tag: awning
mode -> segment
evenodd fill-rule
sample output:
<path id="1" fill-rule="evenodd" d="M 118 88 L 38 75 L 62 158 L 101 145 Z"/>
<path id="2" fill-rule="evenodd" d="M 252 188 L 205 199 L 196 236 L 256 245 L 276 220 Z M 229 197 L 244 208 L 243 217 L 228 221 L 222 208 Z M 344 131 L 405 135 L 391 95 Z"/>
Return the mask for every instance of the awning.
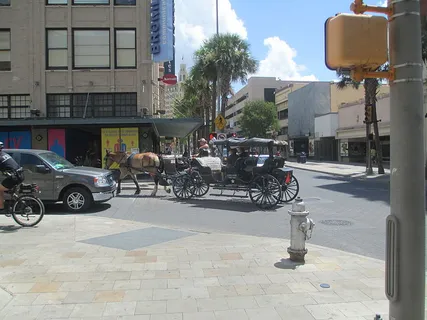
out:
<path id="1" fill-rule="evenodd" d="M 38 118 L 24 119 L 18 119 L 14 120 L 10 119 L 6 120 L 0 120 L 0 129 L 10 127 L 24 127 L 28 126 L 37 127 L 62 126 L 94 126 L 101 127 L 105 126 L 109 127 L 116 126 L 136 126 L 144 124 L 151 124 L 159 136 L 175 137 L 180 138 L 186 137 L 186 136 L 199 128 L 203 123 L 202 119 L 198 118 L 179 118 L 175 119 L 159 118 L 128 117 L 130 118 L 79 118 L 43 119 Z"/>
<path id="2" fill-rule="evenodd" d="M 158 121 L 154 121 L 153 124 L 154 129 L 156 130 L 159 136 L 183 138 L 184 137 L 198 129 L 203 123 L 201 119 L 191 119 L 186 118 L 182 119 L 152 119 L 155 120 L 160 120 Z"/>

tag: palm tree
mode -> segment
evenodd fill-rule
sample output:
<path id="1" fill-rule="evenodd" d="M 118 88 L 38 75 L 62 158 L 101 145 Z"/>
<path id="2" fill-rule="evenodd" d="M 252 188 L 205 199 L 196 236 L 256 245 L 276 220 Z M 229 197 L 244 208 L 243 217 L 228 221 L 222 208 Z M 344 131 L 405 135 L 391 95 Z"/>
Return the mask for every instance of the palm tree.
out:
<path id="1" fill-rule="evenodd" d="M 238 81 L 245 84 L 249 75 L 255 73 L 258 68 L 258 63 L 251 55 L 249 43 L 236 34 L 227 33 L 227 34 L 214 35 L 214 36 L 204 43 L 203 47 L 208 53 L 207 57 L 212 60 L 211 63 L 214 67 L 215 74 L 219 75 L 221 88 L 220 87 L 221 101 L 221 114 L 225 117 L 225 109 L 230 92 L 231 84 Z"/>
<path id="2" fill-rule="evenodd" d="M 248 75 L 256 72 L 258 64 L 256 60 L 251 57 L 248 42 L 242 39 L 236 34 L 222 34 L 216 35 L 205 41 L 201 48 L 195 52 L 195 64 L 193 68 L 194 72 L 199 76 L 204 78 L 211 83 L 212 87 L 211 95 L 212 115 L 212 122 L 216 117 L 217 80 L 219 74 L 220 80 L 220 93 L 222 98 L 221 107 L 221 114 L 225 117 L 225 109 L 228 97 L 233 94 L 231 88 L 232 82 L 239 81 L 246 83 Z M 213 122 L 211 127 L 215 128 Z"/>
<path id="3" fill-rule="evenodd" d="M 377 99 L 378 90 L 381 84 L 381 79 L 370 79 L 372 78 L 363 80 L 363 84 L 365 92 L 365 106 L 371 106 L 372 110 L 372 120 L 374 129 L 375 141 L 375 147 L 377 152 L 378 170 L 378 174 L 384 174 L 385 172 L 383 164 L 382 150 L 379 133 L 377 111 L 376 105 Z M 350 76 L 341 72 L 336 72 L 340 80 L 337 84 L 338 89 L 343 89 L 350 86 L 357 90 L 360 87 L 361 83 L 353 80 Z M 382 66 L 375 71 L 383 72 L 388 70 L 388 63 L 387 65 Z M 366 156 L 369 157 L 370 150 L 366 150 Z"/>

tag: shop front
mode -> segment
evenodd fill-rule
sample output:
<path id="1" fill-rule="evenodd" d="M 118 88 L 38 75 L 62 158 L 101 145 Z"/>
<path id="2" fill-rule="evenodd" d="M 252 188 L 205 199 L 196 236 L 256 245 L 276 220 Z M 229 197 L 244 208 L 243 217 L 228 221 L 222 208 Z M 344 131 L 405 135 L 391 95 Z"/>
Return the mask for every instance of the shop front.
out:
<path id="1" fill-rule="evenodd" d="M 81 119 L 53 120 L 45 119 L 28 121 L 28 126 L 17 126 L 12 123 L 16 121 L 9 121 L 8 125 L 1 123 L 0 140 L 4 142 L 6 148 L 21 149 L 35 149 L 50 150 L 62 156 L 71 162 L 79 165 L 102 166 L 101 160 L 104 156 L 106 151 L 147 152 L 160 153 L 160 136 L 167 136 L 183 138 L 199 128 L 202 123 L 200 119 L 159 119 L 131 118 L 118 121 L 114 119 Z"/>

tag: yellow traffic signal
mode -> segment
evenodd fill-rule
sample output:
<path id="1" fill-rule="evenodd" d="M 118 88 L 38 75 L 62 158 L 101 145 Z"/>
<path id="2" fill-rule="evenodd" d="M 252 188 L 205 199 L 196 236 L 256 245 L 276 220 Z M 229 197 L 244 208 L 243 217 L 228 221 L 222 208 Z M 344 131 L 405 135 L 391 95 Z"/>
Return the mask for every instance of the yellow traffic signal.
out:
<path id="1" fill-rule="evenodd" d="M 362 69 L 373 70 L 387 62 L 388 58 L 387 33 L 388 20 L 385 17 L 360 14 L 339 14 L 326 20 L 325 25 L 325 64 L 330 70 L 345 69 L 352 69 L 355 67 L 364 67 Z"/>

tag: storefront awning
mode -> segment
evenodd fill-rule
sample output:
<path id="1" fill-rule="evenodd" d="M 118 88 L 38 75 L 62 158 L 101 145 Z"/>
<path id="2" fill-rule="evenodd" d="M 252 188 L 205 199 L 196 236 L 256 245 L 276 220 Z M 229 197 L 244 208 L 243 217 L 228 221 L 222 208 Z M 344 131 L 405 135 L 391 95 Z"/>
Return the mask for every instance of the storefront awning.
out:
<path id="1" fill-rule="evenodd" d="M 151 124 L 159 136 L 175 137 L 182 138 L 196 130 L 203 124 L 202 119 L 198 118 L 180 118 L 176 119 L 156 118 L 130 117 L 128 118 L 81 118 L 43 119 L 37 118 L 9 120 L 0 120 L 0 128 L 13 127 L 48 127 L 53 126 L 57 127 L 78 126 L 92 126 L 101 127 L 106 126 L 111 127 L 115 126 L 119 127 L 128 126 L 134 126 Z"/>

